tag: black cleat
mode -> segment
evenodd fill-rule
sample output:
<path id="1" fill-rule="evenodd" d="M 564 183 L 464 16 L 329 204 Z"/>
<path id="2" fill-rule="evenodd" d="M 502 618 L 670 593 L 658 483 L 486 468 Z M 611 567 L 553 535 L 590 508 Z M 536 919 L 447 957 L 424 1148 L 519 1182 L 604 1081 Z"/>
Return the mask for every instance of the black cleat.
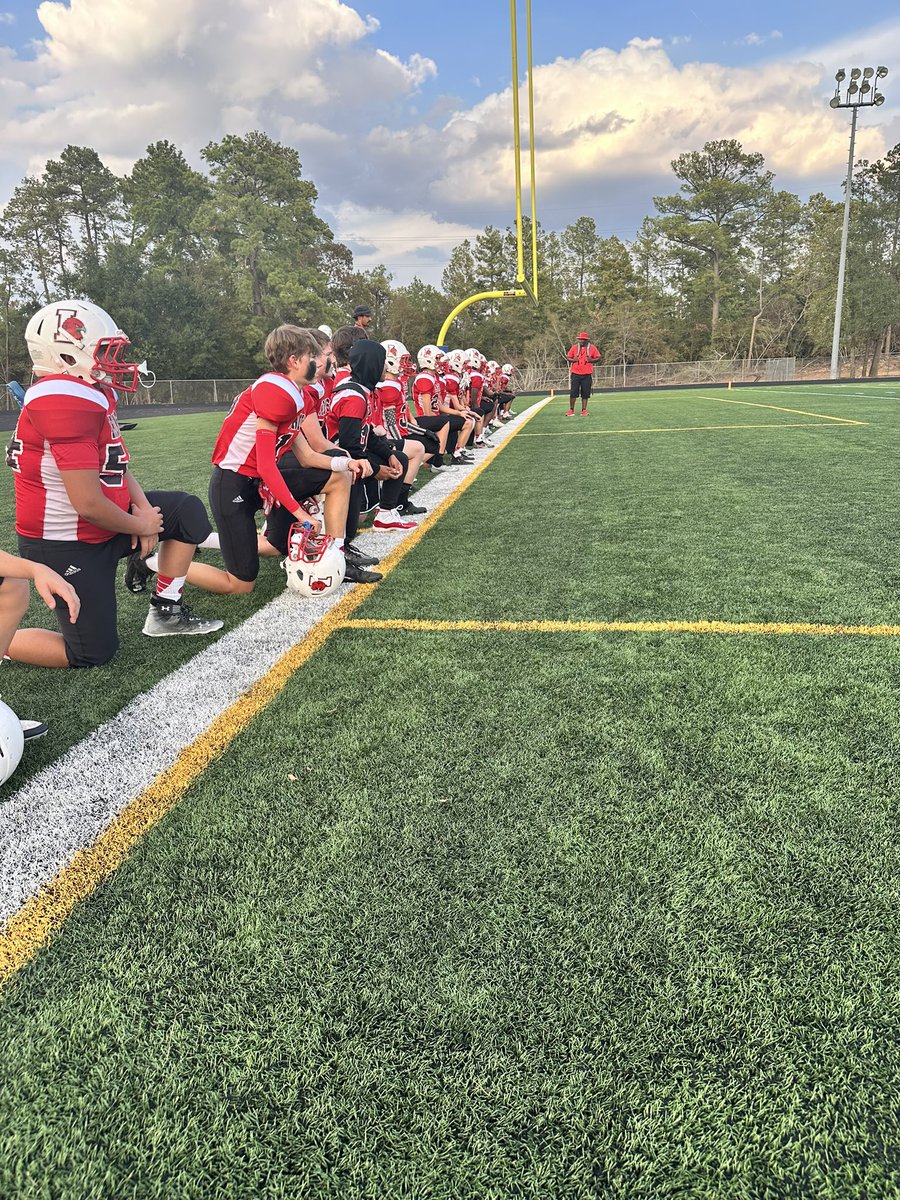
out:
<path id="1" fill-rule="evenodd" d="M 374 584 L 381 581 L 383 577 L 381 573 L 370 571 L 356 564 L 352 559 L 348 558 L 346 564 L 344 582 L 349 583 Z"/>
<path id="2" fill-rule="evenodd" d="M 415 515 L 424 514 L 428 511 L 426 507 L 417 505 L 408 501 L 405 504 L 398 506 L 398 511 L 403 515 Z"/>
<path id="3" fill-rule="evenodd" d="M 377 565 L 380 560 L 376 557 L 362 551 L 353 545 L 346 543 L 344 549 L 348 561 L 353 561 L 358 567 L 367 567 Z"/>
<path id="4" fill-rule="evenodd" d="M 145 559 L 141 558 L 139 550 L 137 550 L 128 557 L 124 579 L 124 584 L 127 590 L 135 594 L 147 591 L 147 583 L 153 573 L 146 563 Z"/>

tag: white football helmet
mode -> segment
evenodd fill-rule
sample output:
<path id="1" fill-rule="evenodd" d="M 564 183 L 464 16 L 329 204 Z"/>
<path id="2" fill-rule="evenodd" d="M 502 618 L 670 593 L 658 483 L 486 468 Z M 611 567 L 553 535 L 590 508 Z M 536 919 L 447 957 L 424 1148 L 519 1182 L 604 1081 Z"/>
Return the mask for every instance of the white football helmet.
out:
<path id="1" fill-rule="evenodd" d="M 106 383 L 125 392 L 135 392 L 143 375 L 149 375 L 146 362 L 138 364 L 123 357 L 130 344 L 129 339 L 105 310 L 87 300 L 62 300 L 45 306 L 32 316 L 26 328 L 25 336 L 36 375 L 65 374 L 80 378 L 89 384 Z"/>
<path id="2" fill-rule="evenodd" d="M 465 368 L 465 352 L 459 349 L 450 352 L 447 356 L 447 362 L 451 369 L 457 374 L 461 374 Z"/>
<path id="3" fill-rule="evenodd" d="M 504 376 L 511 377 L 515 369 L 512 364 L 507 363 L 502 365 L 501 370 Z"/>
<path id="4" fill-rule="evenodd" d="M 391 339 L 381 343 L 386 351 L 386 370 L 392 374 L 403 375 L 409 370 L 410 358 L 408 351 L 401 341 Z"/>
<path id="5" fill-rule="evenodd" d="M 24 735 L 19 718 L 8 705 L 0 700 L 0 784 L 5 783 L 17 768 L 22 756 L 24 745 Z"/>
<path id="6" fill-rule="evenodd" d="M 433 344 L 427 344 L 418 351 L 417 360 L 420 369 L 436 371 L 444 356 L 439 347 Z"/>
<path id="7" fill-rule="evenodd" d="M 465 365 L 468 370 L 476 370 L 480 371 L 483 358 L 480 352 L 475 348 L 470 348 L 465 351 L 466 361 Z"/>
<path id="8" fill-rule="evenodd" d="M 486 365 L 487 370 L 491 375 L 495 375 L 500 369 L 499 364 L 494 360 L 489 360 Z"/>
<path id="9" fill-rule="evenodd" d="M 326 324 L 323 324 L 317 327 L 318 331 L 323 332 L 330 340 L 333 335 L 333 331 L 331 327 Z"/>
<path id="10" fill-rule="evenodd" d="M 334 592 L 343 583 L 346 569 L 346 559 L 343 551 L 336 546 L 334 538 L 316 532 L 300 523 L 295 523 L 291 528 L 288 541 L 288 555 L 283 564 L 287 577 L 287 586 L 289 590 L 309 598 L 324 596 Z"/>

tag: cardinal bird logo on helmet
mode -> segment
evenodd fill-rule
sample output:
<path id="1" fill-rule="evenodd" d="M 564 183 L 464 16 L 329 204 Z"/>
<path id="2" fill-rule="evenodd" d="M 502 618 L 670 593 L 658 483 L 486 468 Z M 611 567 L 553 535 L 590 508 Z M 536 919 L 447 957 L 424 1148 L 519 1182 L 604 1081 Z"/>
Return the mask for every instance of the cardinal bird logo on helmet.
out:
<path id="1" fill-rule="evenodd" d="M 74 341 L 82 343 L 86 333 L 86 327 L 83 321 L 71 310 L 59 310 L 57 332 L 64 332 Z"/>

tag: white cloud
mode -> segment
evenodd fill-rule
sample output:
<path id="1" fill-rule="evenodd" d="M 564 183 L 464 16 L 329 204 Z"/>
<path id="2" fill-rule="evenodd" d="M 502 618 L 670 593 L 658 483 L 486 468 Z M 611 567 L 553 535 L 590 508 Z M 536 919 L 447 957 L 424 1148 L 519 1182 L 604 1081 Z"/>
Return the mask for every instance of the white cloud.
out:
<path id="1" fill-rule="evenodd" d="M 428 117 L 416 117 L 409 102 L 436 77 L 437 68 L 424 47 L 405 60 L 377 42 L 379 23 L 339 0 L 213 0 L 44 0 L 37 12 L 46 33 L 29 60 L 0 45 L 0 202 L 20 178 L 72 143 L 94 146 L 111 168 L 124 173 L 150 142 L 168 137 L 197 165 L 205 142 L 256 128 L 297 147 L 307 176 L 317 183 L 326 215 L 332 211 L 337 234 L 358 244 L 361 267 L 384 260 L 401 281 L 416 272 L 434 281 L 453 242 L 491 223 L 505 225 L 512 219 L 511 89 L 495 92 L 467 107 L 454 97 L 428 95 Z M 675 190 L 670 160 L 715 138 L 735 138 L 765 156 L 781 187 L 838 193 L 847 153 L 847 116 L 828 109 L 834 69 L 853 60 L 900 62 L 900 19 L 789 58 L 784 53 L 750 69 L 698 62 L 675 65 L 659 37 L 635 38 L 620 50 L 599 47 L 537 66 L 535 73 L 540 216 L 556 229 L 583 213 L 593 213 L 608 230 L 612 206 L 622 204 L 615 231 L 628 236 L 653 209 L 652 195 Z M 900 138 L 900 120 L 890 77 L 885 108 L 865 114 L 858 133 L 858 155 L 873 160 Z M 775 48 L 776 30 L 756 37 Z M 688 35 L 676 35 L 670 45 L 685 45 Z"/>
<path id="2" fill-rule="evenodd" d="M 225 134 L 262 127 L 276 134 L 278 125 L 364 127 L 367 107 L 376 112 L 403 100 L 437 72 L 433 61 L 415 53 L 407 62 L 370 44 L 379 23 L 338 0 L 270 0 L 262 15 L 256 0 L 142 0 L 139 5 L 116 0 L 43 0 L 37 11 L 46 36 L 37 44 L 33 61 L 0 54 L 0 161 L 34 168 L 72 142 L 94 145 L 106 161 L 134 161 L 150 142 L 166 136 L 184 148 L 195 161 L 200 146 Z"/>
<path id="3" fill-rule="evenodd" d="M 688 44 L 692 41 L 691 35 L 674 35 L 671 40 L 671 44 L 674 46 Z"/>
<path id="4" fill-rule="evenodd" d="M 782 32 L 778 30 L 773 30 L 766 34 L 759 34 L 755 32 L 751 32 L 734 42 L 735 45 L 758 46 L 762 45 L 768 42 L 781 40 L 783 36 Z"/>
<path id="5" fill-rule="evenodd" d="M 16 16 L 12 12 L 0 11 L 0 25 L 13 25 L 16 21 Z"/>
<path id="6" fill-rule="evenodd" d="M 846 122 L 827 107 L 823 67 L 807 62 L 770 62 L 750 70 L 696 62 L 677 67 L 655 39 L 636 39 L 619 52 L 606 49 L 589 50 L 576 59 L 562 59 L 536 68 L 537 149 L 543 202 L 576 195 L 595 205 L 606 190 L 627 181 L 663 181 L 663 190 L 675 190 L 669 163 L 679 154 L 713 139 L 736 138 L 749 150 L 761 151 L 783 187 L 790 181 L 837 179 L 846 154 Z M 424 208 L 455 202 L 449 211 L 460 217 L 481 212 L 495 214 L 501 205 L 511 206 L 513 171 L 511 140 L 511 99 L 509 89 L 453 114 L 437 138 L 424 126 L 397 131 L 381 125 L 369 134 L 369 153 L 405 183 L 410 200 Z M 874 122 L 859 130 L 859 156 L 875 158 L 885 151 L 884 135 Z"/>
<path id="7" fill-rule="evenodd" d="M 345 199 L 330 210 L 328 216 L 338 239 L 353 248 L 356 269 L 364 270 L 382 263 L 402 282 L 417 274 L 424 282 L 439 285 L 443 266 L 453 247 L 466 238 L 474 238 L 482 231 L 482 227 L 458 222 L 439 220 L 431 212 L 373 207 Z"/>

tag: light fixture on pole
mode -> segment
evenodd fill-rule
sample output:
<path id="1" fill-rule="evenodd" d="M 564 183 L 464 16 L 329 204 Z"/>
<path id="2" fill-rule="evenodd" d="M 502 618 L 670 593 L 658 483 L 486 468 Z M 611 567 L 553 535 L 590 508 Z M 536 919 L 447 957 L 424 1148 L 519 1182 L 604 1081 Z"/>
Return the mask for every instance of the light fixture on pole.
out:
<path id="1" fill-rule="evenodd" d="M 836 85 L 835 93 L 830 102 L 831 109 L 848 108 L 852 109 L 850 144 L 845 191 L 845 199 L 833 336 L 830 375 L 831 379 L 839 379 L 840 336 L 851 198 L 853 166 L 858 109 L 862 107 L 878 107 L 884 103 L 884 96 L 878 89 L 878 82 L 888 76 L 888 68 L 883 66 L 875 68 L 868 66 L 864 68 L 854 67 L 850 70 L 845 99 L 841 93 L 841 86 L 847 79 L 847 72 L 842 68 L 835 75 Z"/>

